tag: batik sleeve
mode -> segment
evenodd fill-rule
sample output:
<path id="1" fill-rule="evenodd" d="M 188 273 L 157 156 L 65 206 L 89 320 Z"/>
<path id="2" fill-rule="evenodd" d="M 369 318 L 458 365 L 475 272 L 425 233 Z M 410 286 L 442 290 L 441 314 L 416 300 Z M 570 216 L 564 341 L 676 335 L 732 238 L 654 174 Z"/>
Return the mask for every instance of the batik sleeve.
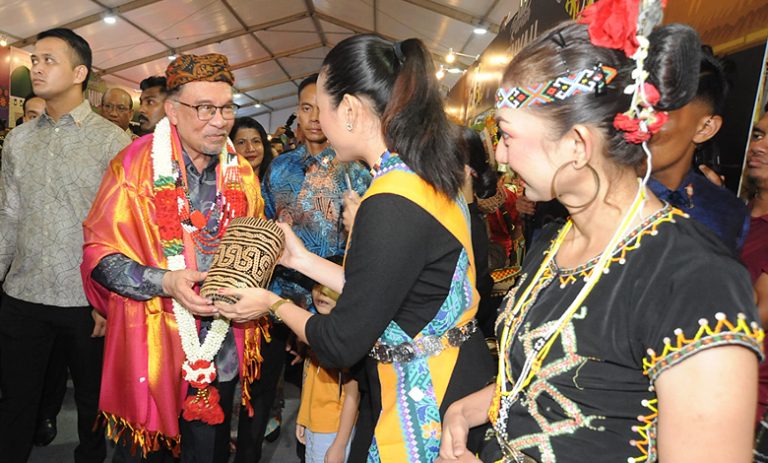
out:
<path id="1" fill-rule="evenodd" d="M 162 279 L 167 270 L 143 265 L 122 254 L 112 254 L 103 258 L 90 274 L 94 280 L 109 290 L 126 297 L 141 301 L 145 301 L 157 296 L 167 297 L 162 287 Z"/>

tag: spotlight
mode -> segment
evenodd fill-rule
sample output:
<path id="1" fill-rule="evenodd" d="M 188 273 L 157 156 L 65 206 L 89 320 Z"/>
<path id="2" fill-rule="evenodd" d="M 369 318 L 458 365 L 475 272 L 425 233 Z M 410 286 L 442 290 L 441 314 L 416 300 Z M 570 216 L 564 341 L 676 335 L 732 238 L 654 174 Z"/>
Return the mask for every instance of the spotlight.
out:
<path id="1" fill-rule="evenodd" d="M 117 16 L 114 11 L 115 10 L 110 10 L 106 12 L 105 12 L 103 16 L 103 21 L 107 24 L 112 25 L 116 23 L 117 21 Z"/>
<path id="2" fill-rule="evenodd" d="M 488 32 L 487 28 L 486 28 L 482 26 L 479 26 L 473 29 L 473 33 L 477 35 L 483 35 L 487 33 Z"/>
<path id="3" fill-rule="evenodd" d="M 452 68 L 448 68 L 446 71 L 451 74 L 458 74 L 463 72 L 462 69 L 454 67 Z"/>
<path id="4" fill-rule="evenodd" d="M 257 109 L 262 107 L 261 103 L 257 102 L 254 104 L 254 108 L 258 108 Z"/>
<path id="5" fill-rule="evenodd" d="M 8 45 L 8 41 L 6 37 L 4 36 L 0 36 L 0 47 L 5 47 Z"/>
<path id="6" fill-rule="evenodd" d="M 436 78 L 439 80 L 443 79 L 445 75 L 445 72 L 443 67 L 442 64 L 436 73 Z"/>
<path id="7" fill-rule="evenodd" d="M 235 93 L 234 96 L 235 99 L 238 99 L 243 97 L 243 94 L 238 92 L 239 93 Z"/>
<path id="8" fill-rule="evenodd" d="M 452 63 L 456 60 L 456 56 L 454 53 L 452 48 L 450 48 L 448 53 L 445 58 L 446 63 Z"/>
<path id="9" fill-rule="evenodd" d="M 170 50 L 167 58 L 168 58 L 169 61 L 174 61 L 176 58 L 177 57 L 175 51 L 171 50 Z"/>

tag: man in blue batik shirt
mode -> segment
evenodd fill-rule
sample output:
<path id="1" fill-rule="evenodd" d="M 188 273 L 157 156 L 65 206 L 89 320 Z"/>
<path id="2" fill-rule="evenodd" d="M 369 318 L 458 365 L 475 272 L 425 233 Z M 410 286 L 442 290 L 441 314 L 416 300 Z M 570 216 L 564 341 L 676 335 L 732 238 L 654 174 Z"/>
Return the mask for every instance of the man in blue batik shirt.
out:
<path id="1" fill-rule="evenodd" d="M 716 185 L 694 171 L 691 167 L 696 149 L 700 149 L 717 134 L 722 124 L 722 115 L 727 93 L 727 83 L 722 66 L 710 53 L 704 50 L 697 93 L 691 102 L 679 109 L 669 112 L 669 120 L 651 140 L 653 167 L 653 176 L 648 183 L 648 187 L 660 199 L 680 209 L 715 233 L 737 257 L 747 235 L 750 219 L 746 205 L 726 188 Z"/>
<path id="2" fill-rule="evenodd" d="M 294 231 L 310 252 L 325 257 L 344 255 L 347 237 L 342 221 L 342 201 L 344 193 L 350 188 L 362 197 L 371 180 L 370 172 L 361 164 L 356 162 L 339 162 L 319 123 L 319 112 L 316 100 L 316 74 L 304 80 L 299 87 L 299 105 L 297 117 L 306 142 L 295 150 L 282 154 L 273 160 L 262 184 L 262 193 L 265 203 L 265 213 L 268 218 L 291 224 Z M 270 289 L 283 297 L 311 310 L 311 286 L 300 273 L 277 267 Z"/>
<path id="3" fill-rule="evenodd" d="M 262 188 L 266 216 L 289 224 L 308 250 L 315 254 L 325 257 L 345 254 L 347 235 L 342 220 L 342 200 L 349 187 L 362 197 L 371 182 L 370 172 L 358 162 L 347 163 L 338 161 L 320 126 L 316 95 L 317 73 L 300 82 L 298 93 L 299 103 L 297 118 L 306 142 L 295 150 L 281 154 L 272 161 L 263 179 Z M 253 418 L 240 417 L 241 422 L 263 422 L 270 442 L 279 435 L 282 403 L 282 387 L 278 380 L 282 373 L 282 365 L 285 358 L 284 346 L 290 346 L 291 351 L 296 357 L 290 365 L 296 364 L 300 358 L 298 353 L 301 349 L 292 342 L 289 332 L 281 323 L 269 330 L 272 340 L 262 354 L 264 359 L 261 380 L 262 390 L 276 388 L 278 392 L 275 404 L 270 412 L 271 403 L 260 402 Z M 311 300 L 312 281 L 297 272 L 278 266 L 275 270 L 269 289 L 309 310 L 314 310 Z M 271 414 L 268 425 L 265 420 L 267 412 Z"/>

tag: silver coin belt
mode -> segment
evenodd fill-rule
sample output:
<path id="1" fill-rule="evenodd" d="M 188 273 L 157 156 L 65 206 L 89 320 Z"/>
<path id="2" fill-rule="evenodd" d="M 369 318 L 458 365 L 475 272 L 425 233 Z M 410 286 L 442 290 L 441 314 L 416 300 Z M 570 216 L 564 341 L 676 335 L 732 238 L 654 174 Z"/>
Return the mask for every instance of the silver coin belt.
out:
<path id="1" fill-rule="evenodd" d="M 427 336 L 423 336 L 411 342 L 402 343 L 397 345 L 387 345 L 378 340 L 370 351 L 369 356 L 382 363 L 398 363 L 409 362 L 417 358 L 430 357 L 438 354 L 448 347 L 458 347 L 471 337 L 477 330 L 477 322 L 475 318 L 461 326 L 455 327 L 450 329 L 440 336 L 431 335 Z"/>

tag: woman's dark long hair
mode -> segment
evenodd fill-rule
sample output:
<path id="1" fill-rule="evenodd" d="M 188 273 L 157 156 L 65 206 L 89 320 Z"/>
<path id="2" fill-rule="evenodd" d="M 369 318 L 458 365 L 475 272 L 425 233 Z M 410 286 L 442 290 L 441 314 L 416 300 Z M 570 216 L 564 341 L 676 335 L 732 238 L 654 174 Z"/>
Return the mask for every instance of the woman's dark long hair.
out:
<path id="1" fill-rule="evenodd" d="M 440 192 L 454 199 L 463 185 L 465 155 L 458 145 L 457 128 L 447 119 L 435 74 L 435 69 L 430 53 L 419 39 L 410 39 L 394 44 L 376 35 L 357 35 L 344 40 L 331 50 L 323 62 L 322 71 L 325 76 L 324 88 L 331 96 L 333 105 L 337 107 L 345 94 L 363 97 L 372 102 L 373 109 L 380 118 L 384 138 L 388 149 L 399 154 L 403 161 L 417 174 Z"/>
<path id="2" fill-rule="evenodd" d="M 255 129 L 259 134 L 261 138 L 263 149 L 263 158 L 257 173 L 259 180 L 262 180 L 273 158 L 271 144 L 265 129 L 259 122 L 252 118 L 248 117 L 241 117 L 236 119 L 229 135 L 230 140 L 234 141 L 236 135 L 239 130 L 245 128 Z"/>
<path id="3" fill-rule="evenodd" d="M 496 194 L 498 178 L 497 174 L 492 168 L 489 162 L 489 157 L 482 140 L 478 132 L 468 127 L 464 127 L 461 134 L 463 143 L 468 155 L 468 164 L 474 172 L 472 183 L 475 196 L 482 199 L 486 199 Z"/>
<path id="4" fill-rule="evenodd" d="M 630 106 L 631 96 L 624 93 L 624 89 L 635 80 L 630 76 L 635 67 L 635 62 L 627 57 L 623 51 L 599 47 L 591 43 L 586 25 L 573 22 L 565 22 L 544 33 L 518 53 L 505 70 L 503 78 L 504 85 L 522 86 L 547 82 L 566 72 L 593 68 L 597 63 L 618 69 L 618 75 L 602 94 L 587 93 L 573 96 L 565 100 L 539 106 L 532 110 L 551 123 L 558 138 L 576 124 L 589 124 L 600 129 L 606 139 L 607 155 L 619 164 L 637 167 L 643 164 L 645 157 L 641 145 L 627 142 L 624 138 L 624 133 L 614 128 L 613 121 L 616 114 L 627 111 Z M 669 24 L 655 29 L 649 36 L 650 44 L 646 67 L 650 75 L 648 80 L 655 85 L 661 96 L 657 109 L 664 111 L 678 109 L 688 103 L 696 96 L 701 56 L 701 46 L 698 35 L 691 27 L 679 24 Z"/>

